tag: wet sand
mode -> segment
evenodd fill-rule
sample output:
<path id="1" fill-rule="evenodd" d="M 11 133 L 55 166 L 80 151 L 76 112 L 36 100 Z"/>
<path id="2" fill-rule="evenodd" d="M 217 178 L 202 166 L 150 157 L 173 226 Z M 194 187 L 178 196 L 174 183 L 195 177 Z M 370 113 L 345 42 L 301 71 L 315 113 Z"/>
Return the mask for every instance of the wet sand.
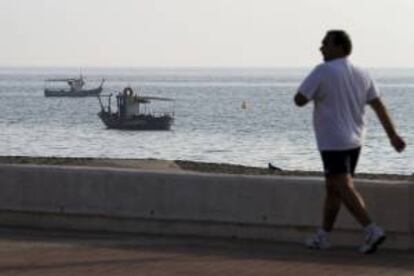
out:
<path id="1" fill-rule="evenodd" d="M 274 175 L 297 176 L 323 176 L 322 172 L 310 171 L 269 169 L 266 163 L 263 167 L 252 167 L 239 165 L 219 163 L 211 163 L 177 160 L 141 159 L 117 159 L 95 158 L 82 158 L 60 157 L 39 157 L 17 156 L 0 156 L 0 164 L 28 164 L 51 165 L 85 166 L 96 167 L 104 167 L 121 168 L 140 169 L 170 171 L 193 171 L 205 173 L 237 174 L 250 175 Z M 355 178 L 390 180 L 414 180 L 414 175 L 380 174 L 358 173 Z"/>

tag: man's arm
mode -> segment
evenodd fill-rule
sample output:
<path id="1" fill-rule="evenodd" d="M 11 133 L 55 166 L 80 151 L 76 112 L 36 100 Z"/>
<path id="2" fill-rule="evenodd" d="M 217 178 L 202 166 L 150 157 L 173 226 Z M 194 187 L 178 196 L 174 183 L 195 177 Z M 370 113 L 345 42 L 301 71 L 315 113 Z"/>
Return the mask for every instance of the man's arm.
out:
<path id="1" fill-rule="evenodd" d="M 301 107 L 307 104 L 309 101 L 300 91 L 298 92 L 297 92 L 294 98 L 294 101 L 297 106 Z"/>
<path id="2" fill-rule="evenodd" d="M 385 106 L 382 102 L 380 98 L 377 97 L 370 101 L 369 100 L 369 104 L 375 112 L 381 123 L 390 140 L 391 145 L 392 145 L 397 152 L 402 152 L 404 149 L 406 145 L 404 141 L 397 133 L 390 117 Z"/>

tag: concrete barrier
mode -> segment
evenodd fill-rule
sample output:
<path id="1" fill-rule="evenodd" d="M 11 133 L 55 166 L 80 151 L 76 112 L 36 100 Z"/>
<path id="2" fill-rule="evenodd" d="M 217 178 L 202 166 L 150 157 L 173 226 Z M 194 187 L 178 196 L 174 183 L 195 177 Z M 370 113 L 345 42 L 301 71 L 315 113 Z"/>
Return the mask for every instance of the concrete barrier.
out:
<path id="1" fill-rule="evenodd" d="M 127 169 L 96 168 L 32 165 L 0 165 L 0 225 L 54 228 L 176 235 L 187 235 L 244 238 L 293 242 L 301 242 L 320 225 L 322 204 L 324 195 L 323 179 L 314 177 L 258 176 L 203 174 L 199 173 L 142 171 Z M 364 196 L 373 219 L 387 230 L 389 238 L 385 246 L 391 248 L 414 249 L 414 183 L 410 181 L 399 181 L 357 180 L 356 185 Z M 335 245 L 358 245 L 363 239 L 361 228 L 343 207 L 332 239 Z"/>

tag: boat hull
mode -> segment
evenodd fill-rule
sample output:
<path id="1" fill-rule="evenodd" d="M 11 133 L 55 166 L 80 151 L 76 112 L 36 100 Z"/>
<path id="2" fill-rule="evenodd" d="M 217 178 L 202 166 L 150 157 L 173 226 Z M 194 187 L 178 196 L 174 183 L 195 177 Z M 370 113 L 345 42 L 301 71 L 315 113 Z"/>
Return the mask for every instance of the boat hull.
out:
<path id="1" fill-rule="evenodd" d="M 144 114 L 136 116 L 132 118 L 126 119 L 121 120 L 117 114 L 102 111 L 97 114 L 103 122 L 107 128 L 111 129 L 130 130 L 170 130 L 171 126 L 173 122 L 173 118 L 168 115 L 158 116 L 148 115 L 144 115 Z"/>
<path id="2" fill-rule="evenodd" d="M 43 94 L 47 97 L 87 97 L 98 96 L 102 91 L 102 87 L 98 87 L 98 88 L 87 90 L 74 91 L 66 90 L 59 90 L 45 89 Z"/>

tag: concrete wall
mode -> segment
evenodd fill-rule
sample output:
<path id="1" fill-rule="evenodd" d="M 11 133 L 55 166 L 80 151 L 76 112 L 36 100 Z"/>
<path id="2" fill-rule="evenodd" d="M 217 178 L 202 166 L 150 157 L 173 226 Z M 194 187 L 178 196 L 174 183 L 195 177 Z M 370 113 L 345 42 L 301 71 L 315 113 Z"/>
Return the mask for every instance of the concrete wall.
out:
<path id="1" fill-rule="evenodd" d="M 129 232 L 144 233 L 248 238 L 280 241 L 301 242 L 320 225 L 322 204 L 324 195 L 323 179 L 319 178 L 225 175 L 190 173 L 169 173 L 120 169 L 23 165 L 0 165 L 0 225 L 4 225 Z M 385 246 L 393 248 L 414 248 L 414 183 L 359 180 L 355 183 L 365 198 L 373 219 L 387 230 L 389 238 Z M 360 226 L 350 216 L 343 207 L 332 242 L 339 245 L 358 245 L 363 238 Z"/>

